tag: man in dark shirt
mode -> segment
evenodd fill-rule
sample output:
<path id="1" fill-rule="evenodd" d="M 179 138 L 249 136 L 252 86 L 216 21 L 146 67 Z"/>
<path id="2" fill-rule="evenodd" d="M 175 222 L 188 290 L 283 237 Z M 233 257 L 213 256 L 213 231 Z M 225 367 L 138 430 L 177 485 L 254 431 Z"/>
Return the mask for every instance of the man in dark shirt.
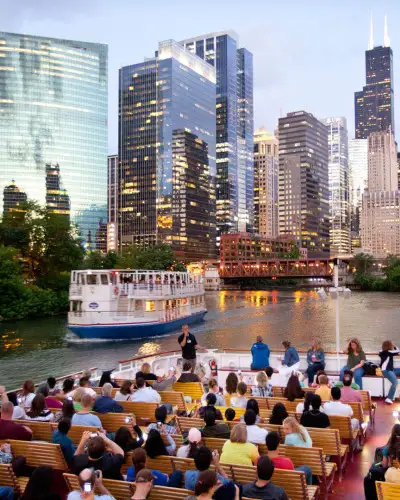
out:
<path id="1" fill-rule="evenodd" d="M 300 423 L 305 427 L 322 428 L 326 428 L 330 426 L 330 421 L 328 415 L 320 411 L 321 403 L 322 405 L 321 396 L 314 394 L 311 398 L 310 405 L 311 403 L 311 409 L 308 411 L 304 411 L 301 417 Z"/>
<path id="2" fill-rule="evenodd" d="M 198 344 L 196 339 L 193 334 L 189 333 L 189 329 L 187 324 L 182 326 L 182 331 L 183 333 L 179 336 L 178 341 L 182 349 L 183 365 L 186 362 L 190 363 L 191 367 L 191 370 L 193 373 L 196 365 L 196 349 L 202 349 L 202 347 Z"/>
<path id="3" fill-rule="evenodd" d="M 110 383 L 105 383 L 102 388 L 102 396 L 100 396 L 96 399 L 93 407 L 93 411 L 104 414 L 110 412 L 117 413 L 121 413 L 123 410 L 122 406 L 115 401 L 111 396 L 113 387 Z"/>
<path id="4" fill-rule="evenodd" d="M 12 421 L 13 411 L 14 407 L 11 402 L 5 400 L 3 395 L 2 409 L 0 423 L 0 440 L 12 439 L 15 440 L 23 440 L 30 441 L 32 438 L 32 432 L 30 428 L 24 426 Z"/>
<path id="5" fill-rule="evenodd" d="M 120 470 L 124 460 L 124 450 L 114 442 L 109 439 L 103 434 L 100 433 L 96 436 L 92 436 L 92 432 L 84 431 L 81 440 L 75 454 L 71 467 L 73 473 L 78 475 L 83 470 L 87 468 L 94 468 L 94 470 L 101 470 L 104 478 L 118 480 L 122 479 Z M 88 444 L 87 453 L 84 452 L 86 443 Z M 106 452 L 106 446 L 110 450 L 111 454 Z"/>
<path id="6" fill-rule="evenodd" d="M 184 361 L 183 367 L 183 371 L 178 380 L 177 381 L 178 383 L 185 382 L 200 382 L 198 375 L 194 374 L 192 371 L 192 364 L 188 361 Z"/>
<path id="7" fill-rule="evenodd" d="M 258 479 L 251 483 L 245 484 L 243 488 L 243 496 L 251 498 L 266 500 L 288 500 L 288 497 L 284 489 L 279 486 L 273 484 L 270 480 L 274 471 L 274 464 L 268 456 L 265 455 L 260 457 L 257 464 L 257 473 Z"/>
<path id="8" fill-rule="evenodd" d="M 220 423 L 216 424 L 216 410 L 213 406 L 209 406 L 205 408 L 204 417 L 205 427 L 202 428 L 201 431 L 203 437 L 211 437 L 225 439 L 230 439 L 230 430 L 228 426 L 224 423 Z"/>

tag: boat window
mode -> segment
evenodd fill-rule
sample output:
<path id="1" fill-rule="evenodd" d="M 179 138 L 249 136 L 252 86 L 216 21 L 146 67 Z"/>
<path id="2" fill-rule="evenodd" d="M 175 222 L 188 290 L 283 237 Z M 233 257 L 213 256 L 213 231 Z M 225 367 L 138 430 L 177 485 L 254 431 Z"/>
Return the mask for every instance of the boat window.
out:
<path id="1" fill-rule="evenodd" d="M 152 311 L 156 310 L 155 309 L 155 302 L 153 301 L 146 301 L 146 310 L 147 312 Z"/>
<path id="2" fill-rule="evenodd" d="M 101 274 L 101 284 L 104 285 L 108 285 L 109 283 L 108 279 L 108 275 L 104 274 Z"/>
<path id="3" fill-rule="evenodd" d="M 88 274 L 87 277 L 87 284 L 90 285 L 96 285 L 97 281 L 97 275 L 95 274 Z"/>
<path id="4" fill-rule="evenodd" d="M 72 280 L 71 278 L 72 283 L 75 283 L 76 281 L 76 273 L 74 272 L 72 272 Z"/>
<path id="5" fill-rule="evenodd" d="M 78 284 L 85 285 L 85 275 L 81 273 L 79 274 L 78 275 Z"/>

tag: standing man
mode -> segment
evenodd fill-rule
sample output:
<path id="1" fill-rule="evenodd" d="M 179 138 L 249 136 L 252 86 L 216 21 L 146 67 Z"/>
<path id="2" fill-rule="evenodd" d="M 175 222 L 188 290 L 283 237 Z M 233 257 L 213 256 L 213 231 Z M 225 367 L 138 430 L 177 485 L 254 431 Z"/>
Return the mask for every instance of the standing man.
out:
<path id="1" fill-rule="evenodd" d="M 269 362 L 270 350 L 268 345 L 263 342 L 263 338 L 259 335 L 256 339 L 256 343 L 253 344 L 251 348 L 252 357 L 251 370 L 265 370 L 265 368 L 269 366 Z"/>
<path id="2" fill-rule="evenodd" d="M 198 344 L 196 339 L 194 335 L 189 332 L 189 329 L 187 324 L 182 325 L 182 331 L 183 333 L 179 336 L 178 341 L 182 349 L 183 366 L 188 362 L 191 366 L 191 371 L 193 374 L 196 364 L 196 349 L 202 349 L 202 347 Z"/>

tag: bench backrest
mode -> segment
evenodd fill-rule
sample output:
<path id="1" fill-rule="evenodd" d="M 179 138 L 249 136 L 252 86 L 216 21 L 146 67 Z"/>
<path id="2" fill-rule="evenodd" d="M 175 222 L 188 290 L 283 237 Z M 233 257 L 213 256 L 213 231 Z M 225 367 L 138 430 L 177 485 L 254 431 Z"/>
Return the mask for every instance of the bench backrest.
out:
<path id="1" fill-rule="evenodd" d="M 233 409 L 235 410 L 235 419 L 237 419 L 241 417 L 245 413 L 246 409 L 244 408 L 238 408 L 234 407 Z M 225 406 L 227 407 L 220 406 L 216 406 L 217 409 L 219 409 L 223 417 L 224 417 L 226 410 L 231 407 Z"/>
<path id="2" fill-rule="evenodd" d="M 32 439 L 36 440 L 41 441 L 51 442 L 53 430 L 50 422 L 38 422 L 30 420 L 15 420 L 15 422 L 24 426 L 29 427 L 32 431 Z"/>
<path id="3" fill-rule="evenodd" d="M 398 500 L 400 497 L 400 484 L 396 483 L 390 483 L 386 482 L 376 481 L 376 488 L 377 492 L 378 500 Z"/>
<path id="4" fill-rule="evenodd" d="M 324 454 L 332 456 L 340 456 L 340 446 L 341 448 L 340 435 L 339 430 L 331 428 L 322 429 L 316 428 L 307 428 L 307 429 L 312 440 L 313 446 L 317 448 L 322 448 Z"/>
<path id="5" fill-rule="evenodd" d="M 220 455 L 221 455 L 223 446 L 225 444 L 226 440 L 224 439 L 208 437 L 204 437 L 203 440 L 206 446 L 212 450 L 217 450 L 219 454 Z"/>
<path id="6" fill-rule="evenodd" d="M 99 430 L 99 428 L 94 426 L 90 426 L 72 425 L 68 433 L 68 437 L 73 441 L 74 445 L 79 445 L 79 443 L 82 437 L 83 432 L 88 431 L 92 433 L 97 433 Z"/>
<path id="7" fill-rule="evenodd" d="M 264 419 L 268 422 L 270 418 L 272 415 L 272 409 L 260 409 L 260 411 L 259 416 Z M 296 418 L 296 414 L 295 411 L 291 411 L 287 410 L 288 415 Z"/>
<path id="8" fill-rule="evenodd" d="M 0 464 L 0 485 L 3 486 L 8 486 L 12 488 L 17 491 L 19 490 L 19 489 L 16 477 L 13 471 L 12 466 L 11 464 Z"/>
<path id="9" fill-rule="evenodd" d="M 302 399 L 298 399 L 292 402 L 284 398 L 280 398 L 270 397 L 269 398 L 265 398 L 268 406 L 267 407 L 272 410 L 276 403 L 282 403 L 285 407 L 288 412 L 295 412 L 298 404 L 299 403 L 305 401 Z"/>
<path id="10" fill-rule="evenodd" d="M 201 399 L 204 393 L 204 388 L 202 382 L 175 382 L 173 386 L 174 391 L 183 393 L 186 396 L 190 396 L 193 402 L 201 401 Z"/>
<path id="11" fill-rule="evenodd" d="M 119 401 L 119 403 L 123 408 L 125 412 L 130 413 L 134 413 L 137 419 L 149 423 L 156 421 L 155 416 L 155 410 L 159 405 L 156 403 L 139 402 L 123 401 Z"/>
<path id="12" fill-rule="evenodd" d="M 307 465 L 311 468 L 314 475 L 321 476 L 326 476 L 325 459 L 322 448 L 313 448 L 315 447 L 307 448 L 303 447 L 291 446 L 280 445 L 278 449 L 280 455 L 285 456 L 291 459 L 295 467 L 298 467 L 303 465 Z"/>
<path id="13" fill-rule="evenodd" d="M 97 395 L 102 395 L 102 387 L 89 387 L 92 389 L 96 392 Z M 115 398 L 116 393 L 119 391 L 119 388 L 113 388 L 111 397 L 114 398 Z"/>
<path id="14" fill-rule="evenodd" d="M 353 418 L 356 418 L 360 423 L 364 422 L 364 415 L 363 408 L 363 404 L 358 402 L 348 402 L 345 404 L 348 404 L 353 410 Z"/>
<path id="15" fill-rule="evenodd" d="M 47 465 L 52 467 L 57 470 L 67 470 L 67 465 L 59 444 L 12 440 L 8 440 L 11 446 L 14 456 L 22 456 L 26 457 L 27 465 L 34 467 L 37 467 L 41 465 Z"/>
<path id="16" fill-rule="evenodd" d="M 103 414 L 99 413 L 93 413 L 98 416 L 102 424 L 103 429 L 104 429 L 108 432 L 116 432 L 121 426 L 125 426 L 130 425 L 125 422 L 125 418 L 131 418 L 131 413 L 107 413 Z"/>
<path id="17" fill-rule="evenodd" d="M 183 432 L 189 430 L 192 428 L 200 428 L 204 426 L 205 425 L 204 420 L 200 418 L 182 417 L 177 417 L 177 419 L 178 425 L 182 433 Z"/>
<path id="18" fill-rule="evenodd" d="M 170 391 L 160 391 L 159 394 L 160 394 L 162 403 L 169 403 L 173 405 L 171 406 L 177 406 L 180 411 L 187 411 L 186 403 L 184 398 L 184 394 L 182 392 Z"/>
<path id="19" fill-rule="evenodd" d="M 353 440 L 353 432 L 351 420 L 351 417 L 341 416 L 335 416 L 329 415 L 330 423 L 330 428 L 337 429 L 339 432 L 341 440 L 345 439 L 349 440 Z"/>

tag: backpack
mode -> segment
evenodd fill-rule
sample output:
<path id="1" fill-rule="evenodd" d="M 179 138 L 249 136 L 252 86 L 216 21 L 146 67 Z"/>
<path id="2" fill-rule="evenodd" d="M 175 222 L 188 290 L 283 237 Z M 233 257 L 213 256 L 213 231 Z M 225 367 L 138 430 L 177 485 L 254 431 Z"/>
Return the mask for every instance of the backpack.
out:
<path id="1" fill-rule="evenodd" d="M 363 366 L 364 372 L 365 375 L 374 376 L 376 375 L 376 370 L 380 367 L 374 363 L 370 362 L 366 362 Z"/>

